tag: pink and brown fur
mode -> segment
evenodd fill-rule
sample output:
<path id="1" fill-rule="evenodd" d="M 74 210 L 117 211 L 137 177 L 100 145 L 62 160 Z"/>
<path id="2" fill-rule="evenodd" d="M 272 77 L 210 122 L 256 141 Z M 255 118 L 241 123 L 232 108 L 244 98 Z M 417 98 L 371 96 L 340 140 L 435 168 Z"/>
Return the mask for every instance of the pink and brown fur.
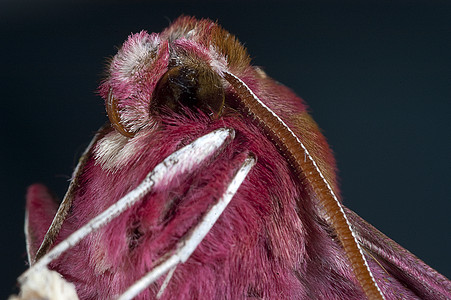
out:
<path id="1" fill-rule="evenodd" d="M 108 76 L 99 89 L 105 101 L 111 91 L 118 100 L 117 107 L 123 126 L 133 134 L 133 138 L 125 137 L 110 127 L 102 131 L 78 179 L 79 184 L 74 194 L 73 205 L 56 242 L 60 241 L 136 187 L 153 168 L 171 153 L 197 138 L 218 128 L 233 128 L 237 136 L 223 149 L 221 154 L 192 172 L 145 196 L 139 203 L 106 226 L 91 235 L 49 266 L 75 285 L 80 299 L 108 299 L 117 296 L 154 266 L 162 256 L 173 248 L 179 240 L 220 196 L 239 165 L 249 153 L 253 153 L 258 161 L 224 213 L 187 262 L 178 267 L 161 299 L 237 299 L 250 298 L 273 299 L 361 299 L 365 297 L 350 267 L 345 253 L 308 187 L 294 175 L 291 165 L 263 129 L 234 105 L 238 100 L 230 85 L 224 84 L 226 104 L 220 117 L 212 118 L 210 112 L 185 107 L 179 112 L 155 114 L 150 110 L 152 97 L 159 80 L 172 64 L 204 65 L 219 73 L 227 71 L 237 76 L 300 137 L 337 193 L 334 158 L 323 135 L 307 113 L 305 103 L 286 87 L 274 81 L 258 68 L 251 65 L 245 49 L 233 36 L 212 21 L 181 17 L 160 34 L 141 32 L 130 36 L 110 63 Z M 386 299 L 445 299 L 451 295 L 451 285 L 449 281 L 348 210 L 349 216 L 367 255 L 369 265 Z M 42 241 L 57 208 L 56 202 L 44 186 L 34 185 L 28 190 L 27 203 L 30 248 L 33 256 Z M 139 300 L 154 298 L 165 278 L 161 278 L 138 296 Z"/>

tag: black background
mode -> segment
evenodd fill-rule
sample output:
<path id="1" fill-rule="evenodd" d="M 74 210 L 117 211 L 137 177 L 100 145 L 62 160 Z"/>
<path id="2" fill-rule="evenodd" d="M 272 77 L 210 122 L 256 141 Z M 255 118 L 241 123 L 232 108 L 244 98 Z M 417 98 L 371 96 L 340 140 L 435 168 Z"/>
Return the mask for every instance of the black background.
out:
<path id="1" fill-rule="evenodd" d="M 345 204 L 389 236 L 449 278 L 451 274 L 450 203 L 450 176 L 451 24 L 451 6 L 449 1 L 340 2 L 284 2 L 270 3 L 258 1 L 200 2 L 149 1 L 99 2 L 19 1 L 7 0 L 0 3 L 0 54 L 1 140 L 1 236 L 3 240 L 1 251 L 1 299 L 15 290 L 15 279 L 26 267 L 23 225 L 26 186 L 36 182 L 44 182 L 59 195 L 63 195 L 78 157 L 94 133 L 106 120 L 102 100 L 94 93 L 103 73 L 106 58 L 112 56 L 130 33 L 145 30 L 159 32 L 180 14 L 216 19 L 247 46 L 255 65 L 263 66 L 269 75 L 290 87 L 308 102 L 315 119 L 323 130 L 336 154 Z"/>

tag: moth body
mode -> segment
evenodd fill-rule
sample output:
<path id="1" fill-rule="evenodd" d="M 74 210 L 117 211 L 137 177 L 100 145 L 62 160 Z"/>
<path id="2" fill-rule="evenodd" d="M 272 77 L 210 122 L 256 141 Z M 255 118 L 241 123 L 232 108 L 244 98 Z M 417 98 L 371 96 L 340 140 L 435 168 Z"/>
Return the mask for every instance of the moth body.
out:
<path id="1" fill-rule="evenodd" d="M 243 106 L 243 98 L 253 94 L 290 129 L 295 138 L 299 139 L 316 167 L 310 172 L 318 172 L 332 194 L 339 195 L 335 172 L 335 161 L 327 143 L 316 124 L 308 114 L 306 104 L 289 89 L 273 80 L 259 68 L 252 66 L 245 48 L 229 33 L 212 21 L 181 17 L 160 34 L 143 32 L 131 35 L 112 60 L 105 79 L 99 90 L 105 101 L 110 123 L 100 130 L 84 156 L 73 185 L 65 199 L 65 219 L 56 226 L 50 224 L 58 206 L 44 186 L 31 186 L 27 197 L 28 245 L 31 262 L 38 261 L 50 249 L 133 190 L 168 156 L 197 139 L 221 128 L 234 129 L 234 137 L 212 155 L 186 172 L 176 173 L 146 194 L 134 205 L 51 262 L 48 266 L 76 286 L 79 299 L 109 299 L 119 297 L 125 290 L 169 256 L 217 202 L 246 158 L 255 156 L 256 162 L 224 211 L 186 262 L 177 266 L 159 294 L 166 277 L 160 277 L 141 292 L 136 299 L 214 299 L 363 299 L 367 297 L 374 299 L 445 299 L 451 295 L 451 285 L 449 281 L 372 227 L 339 202 L 366 265 L 360 268 L 369 272 L 371 282 L 363 283 L 347 251 L 338 229 L 330 221 L 335 216 L 326 209 L 310 175 L 295 167 L 298 159 L 291 157 L 289 140 L 274 123 L 266 122 Z M 366 285 L 371 285 L 372 292 L 368 292 Z"/>

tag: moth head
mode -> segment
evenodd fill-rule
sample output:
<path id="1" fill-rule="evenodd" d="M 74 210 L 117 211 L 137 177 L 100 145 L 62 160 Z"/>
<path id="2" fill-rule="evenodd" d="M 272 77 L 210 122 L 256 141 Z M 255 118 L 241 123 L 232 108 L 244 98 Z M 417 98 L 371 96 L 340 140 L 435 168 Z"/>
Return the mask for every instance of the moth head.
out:
<path id="1" fill-rule="evenodd" d="M 180 113 L 186 108 L 202 110 L 213 118 L 218 118 L 222 114 L 226 96 L 226 88 L 227 84 L 223 77 L 224 72 L 236 72 L 244 70 L 249 67 L 250 60 L 244 47 L 239 43 L 235 37 L 210 20 L 198 20 L 188 17 L 180 17 L 169 28 L 159 34 L 149 34 L 144 31 L 131 35 L 111 61 L 108 71 L 108 76 L 99 89 L 105 100 L 107 112 L 112 126 L 121 134 L 127 137 L 131 137 L 144 128 L 151 128 L 156 126 L 158 122 L 156 116 L 163 113 L 170 112 Z"/>

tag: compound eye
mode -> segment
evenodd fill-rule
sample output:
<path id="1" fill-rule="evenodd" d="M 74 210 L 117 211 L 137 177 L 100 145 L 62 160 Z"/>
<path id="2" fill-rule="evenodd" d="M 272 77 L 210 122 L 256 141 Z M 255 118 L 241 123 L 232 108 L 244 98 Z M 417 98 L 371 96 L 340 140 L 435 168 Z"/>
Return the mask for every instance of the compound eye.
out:
<path id="1" fill-rule="evenodd" d="M 121 134 L 126 137 L 130 138 L 134 136 L 134 133 L 127 129 L 126 127 L 121 120 L 117 105 L 117 99 L 113 96 L 112 89 L 110 89 L 109 92 L 107 101 L 106 106 L 108 117 L 112 126 Z"/>
<path id="2" fill-rule="evenodd" d="M 151 103 L 154 110 L 161 112 L 163 107 L 169 108 L 170 111 L 179 112 L 183 106 L 190 108 L 198 108 L 216 118 L 220 116 L 224 107 L 225 93 L 224 88 L 219 75 L 208 67 L 196 66 L 178 66 L 167 71 L 161 78 L 156 86 Z"/>

